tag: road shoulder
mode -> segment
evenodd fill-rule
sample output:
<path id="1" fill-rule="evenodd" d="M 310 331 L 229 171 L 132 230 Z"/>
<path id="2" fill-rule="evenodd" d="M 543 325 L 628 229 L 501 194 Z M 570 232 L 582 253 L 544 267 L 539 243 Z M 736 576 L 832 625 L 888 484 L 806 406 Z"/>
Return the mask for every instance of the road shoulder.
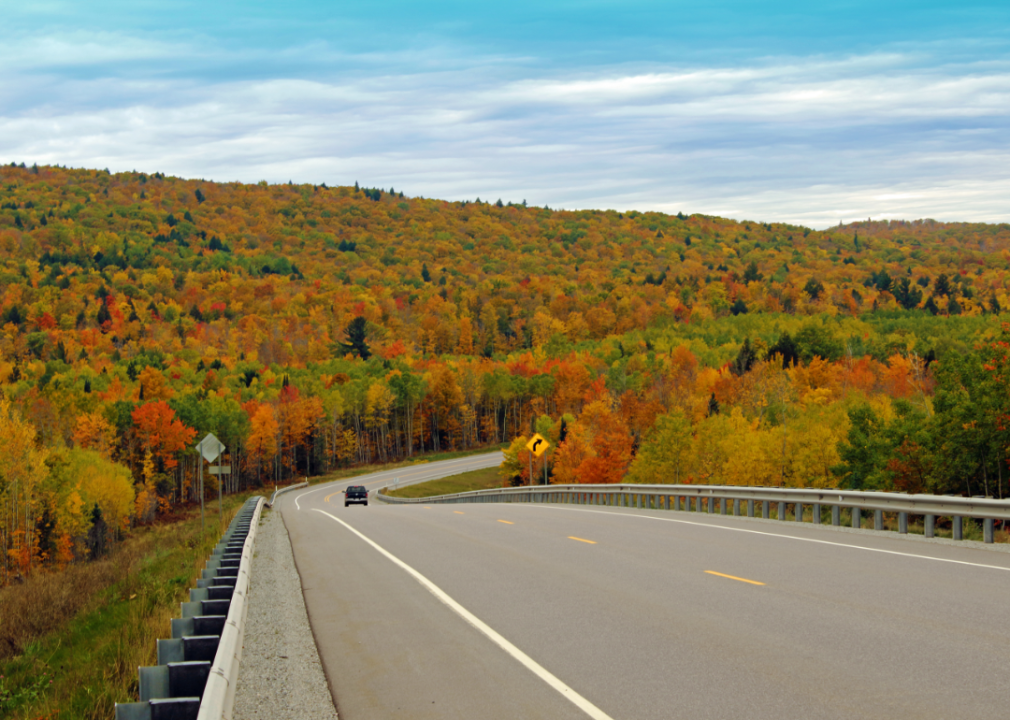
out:
<path id="1" fill-rule="evenodd" d="M 301 720 L 305 718 L 320 720 L 335 720 L 337 716 L 308 621 L 299 575 L 295 567 L 287 529 L 279 512 L 271 511 L 265 515 L 258 532 L 252 570 L 249 602 L 233 717 L 237 720 Z"/>

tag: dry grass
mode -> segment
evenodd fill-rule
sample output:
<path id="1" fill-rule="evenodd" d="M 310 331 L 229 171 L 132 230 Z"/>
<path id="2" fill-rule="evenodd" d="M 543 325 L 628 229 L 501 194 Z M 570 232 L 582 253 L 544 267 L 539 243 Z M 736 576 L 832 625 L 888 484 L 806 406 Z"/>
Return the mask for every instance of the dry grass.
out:
<path id="1" fill-rule="evenodd" d="M 149 551 L 151 542 L 150 534 L 129 539 L 119 545 L 109 557 L 95 562 L 72 565 L 62 572 L 35 573 L 22 583 L 0 589 L 0 661 L 21 654 L 32 641 L 63 626 L 81 610 L 91 604 L 97 593 L 126 578 L 134 564 Z"/>

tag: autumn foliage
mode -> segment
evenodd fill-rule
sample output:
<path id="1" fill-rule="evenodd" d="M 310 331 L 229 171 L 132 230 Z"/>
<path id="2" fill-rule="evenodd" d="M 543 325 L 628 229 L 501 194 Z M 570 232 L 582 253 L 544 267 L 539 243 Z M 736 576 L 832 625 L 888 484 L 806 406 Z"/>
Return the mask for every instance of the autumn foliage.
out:
<path id="1" fill-rule="evenodd" d="M 973 417 L 963 399 L 982 397 L 1004 366 L 995 355 L 983 365 L 946 360 L 992 353 L 1010 284 L 1010 226 L 931 222 L 867 222 L 823 230 L 695 215 L 604 211 L 558 211 L 521 205 L 424 199 L 386 190 L 317 185 L 214 183 L 138 173 L 0 167 L 0 460 L 0 579 L 95 556 L 133 525 L 198 499 L 199 458 L 192 445 L 210 431 L 227 445 L 223 493 L 320 473 L 344 466 L 404 459 L 422 452 L 507 446 L 504 482 L 574 482 L 670 482 L 921 488 L 958 492 L 1006 485 L 1005 408 L 989 403 Z M 531 467 L 521 441 L 535 431 L 547 436 L 553 448 Z M 958 437 L 975 450 L 962 454 L 945 437 Z M 970 480 L 954 482 L 955 467 L 969 467 Z M 216 476 L 206 476 L 205 491 L 217 493 Z"/>

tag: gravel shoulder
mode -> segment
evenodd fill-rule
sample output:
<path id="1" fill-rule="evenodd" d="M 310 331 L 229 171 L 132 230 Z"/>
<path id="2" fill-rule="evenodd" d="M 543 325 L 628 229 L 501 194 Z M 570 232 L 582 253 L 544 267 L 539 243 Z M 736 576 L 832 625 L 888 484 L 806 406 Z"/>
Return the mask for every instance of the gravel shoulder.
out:
<path id="1" fill-rule="evenodd" d="M 337 716 L 319 658 L 305 608 L 300 579 L 294 563 L 288 534 L 279 512 L 267 511 L 257 532 L 243 647 L 233 713 L 234 720 L 302 720 L 307 717 L 319 720 L 335 720 Z"/>

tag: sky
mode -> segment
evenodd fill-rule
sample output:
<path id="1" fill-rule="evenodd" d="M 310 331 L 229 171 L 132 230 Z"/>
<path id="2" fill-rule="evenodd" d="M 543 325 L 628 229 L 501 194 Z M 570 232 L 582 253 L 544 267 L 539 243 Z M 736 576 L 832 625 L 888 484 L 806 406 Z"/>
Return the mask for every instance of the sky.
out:
<path id="1" fill-rule="evenodd" d="M 220 181 L 361 184 L 426 197 L 514 201 L 540 206 L 696 213 L 820 228 L 867 218 L 1008 222 L 1010 214 L 1010 2 L 720 0 L 696 2 L 638 0 L 577 2 L 441 3 L 226 0 L 212 2 L 0 0 L 5 26 L 0 51 L 0 161 L 145 171 Z"/>

